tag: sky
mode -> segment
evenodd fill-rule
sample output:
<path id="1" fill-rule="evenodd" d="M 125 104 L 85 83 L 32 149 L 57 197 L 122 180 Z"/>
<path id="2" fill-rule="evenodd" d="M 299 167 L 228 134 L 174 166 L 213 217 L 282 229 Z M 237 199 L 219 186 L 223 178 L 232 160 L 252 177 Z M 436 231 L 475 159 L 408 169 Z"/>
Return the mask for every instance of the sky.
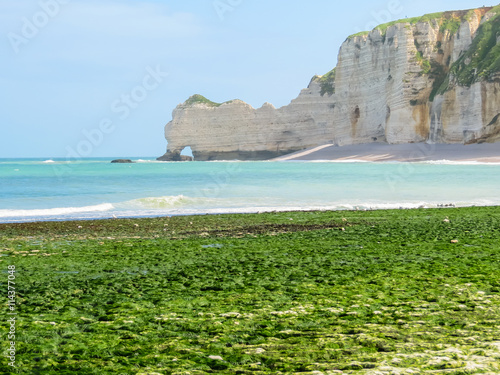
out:
<path id="1" fill-rule="evenodd" d="M 172 109 L 195 93 L 217 102 L 240 98 L 256 108 L 269 101 L 277 107 L 286 105 L 306 87 L 315 74 L 321 75 L 335 67 L 340 46 L 350 34 L 372 29 L 380 23 L 446 10 L 468 9 L 497 4 L 471 0 L 383 0 L 338 2 L 330 0 L 196 0 L 184 1 L 150 0 L 0 0 L 0 158 L 57 158 L 75 159 L 86 157 L 159 157 L 167 150 L 163 126 L 172 119 Z"/>

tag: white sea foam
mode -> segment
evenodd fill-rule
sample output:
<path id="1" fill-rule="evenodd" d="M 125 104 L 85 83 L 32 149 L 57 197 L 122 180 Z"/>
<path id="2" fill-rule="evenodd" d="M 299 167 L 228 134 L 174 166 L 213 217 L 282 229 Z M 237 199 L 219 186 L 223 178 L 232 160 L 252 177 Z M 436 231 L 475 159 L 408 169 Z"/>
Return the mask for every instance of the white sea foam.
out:
<path id="1" fill-rule="evenodd" d="M 215 200 L 211 204 L 204 198 L 170 197 L 165 197 L 168 204 L 162 204 L 158 198 L 150 198 L 136 200 L 143 203 L 139 210 L 131 211 L 125 210 L 117 214 L 120 216 L 147 216 L 180 215 L 219 214 L 273 212 L 304 211 L 339 211 L 405 209 L 434 208 L 443 207 L 461 207 L 498 205 L 500 202 L 495 203 L 494 201 L 482 200 L 467 202 L 399 202 L 390 203 L 358 202 L 354 204 L 344 203 L 337 203 L 298 205 L 284 203 L 280 205 L 273 204 L 265 205 L 253 205 L 250 203 L 245 204 L 239 199 L 231 198 Z M 144 204 L 144 202 L 158 202 L 158 205 Z M 205 203 L 199 206 L 200 201 Z"/>
<path id="2" fill-rule="evenodd" d="M 358 159 L 342 159 L 344 160 L 339 159 L 337 160 L 316 160 L 306 161 L 304 162 L 311 163 L 371 163 L 370 161 Z"/>
<path id="3" fill-rule="evenodd" d="M 176 196 L 148 197 L 136 199 L 124 202 L 116 205 L 117 208 L 156 209 L 161 209 L 178 208 L 189 205 L 194 206 L 199 205 L 203 205 L 210 202 L 212 200 L 209 198 L 197 197 L 187 197 L 183 195 L 178 195 Z"/>
<path id="4" fill-rule="evenodd" d="M 417 162 L 422 164 L 441 165 L 500 165 L 500 163 L 492 162 L 471 161 L 456 161 L 444 159 L 440 160 L 436 160 L 430 161 Z"/>
<path id="5" fill-rule="evenodd" d="M 352 204 L 341 202 L 334 202 L 323 204 L 309 204 L 299 205 L 271 202 L 269 204 L 253 205 L 249 202 L 245 203 L 240 199 L 231 198 L 221 199 L 198 198 L 179 196 L 155 197 L 145 198 L 114 204 L 105 204 L 83 207 L 70 207 L 33 210 L 0 210 L 0 222 L 17 222 L 38 220 L 65 219 L 95 219 L 116 217 L 120 218 L 133 217 L 154 217 L 188 215 L 253 213 L 298 211 L 359 211 L 394 209 L 434 208 L 451 205 L 455 207 L 486 206 L 499 205 L 500 203 L 487 200 L 481 200 L 465 202 L 413 202 L 389 203 L 357 202 Z"/>
<path id="6" fill-rule="evenodd" d="M 48 159 L 50 160 L 46 160 L 42 163 L 55 163 L 54 160 Z"/>
<path id="7" fill-rule="evenodd" d="M 99 212 L 110 211 L 115 207 L 109 203 L 104 204 L 81 207 L 64 207 L 45 209 L 19 210 L 12 210 L 6 209 L 0 210 L 0 218 L 15 217 L 27 217 L 50 216 L 63 216 L 67 215 L 83 213 Z"/>

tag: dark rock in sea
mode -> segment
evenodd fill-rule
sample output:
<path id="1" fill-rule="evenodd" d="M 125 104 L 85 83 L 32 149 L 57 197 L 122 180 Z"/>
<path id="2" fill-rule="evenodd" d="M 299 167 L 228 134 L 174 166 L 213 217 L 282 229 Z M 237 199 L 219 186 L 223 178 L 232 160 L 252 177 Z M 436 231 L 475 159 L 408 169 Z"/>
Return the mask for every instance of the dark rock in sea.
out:
<path id="1" fill-rule="evenodd" d="M 194 159 L 193 157 L 185 155 L 180 155 L 180 153 L 175 153 L 173 154 L 166 154 L 163 156 L 156 159 L 159 161 L 193 161 Z"/>
<path id="2" fill-rule="evenodd" d="M 112 160 L 111 163 L 135 163 L 132 160 L 128 159 L 114 159 L 116 160 Z"/>

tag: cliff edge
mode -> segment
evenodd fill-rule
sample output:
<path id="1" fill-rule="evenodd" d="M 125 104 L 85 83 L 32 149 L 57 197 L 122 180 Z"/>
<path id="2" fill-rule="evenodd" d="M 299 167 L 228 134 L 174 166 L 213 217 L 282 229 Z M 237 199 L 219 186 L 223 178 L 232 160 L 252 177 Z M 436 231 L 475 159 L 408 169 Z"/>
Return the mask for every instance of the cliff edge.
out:
<path id="1" fill-rule="evenodd" d="M 172 120 L 165 126 L 165 136 L 168 142 L 167 154 L 157 159 L 171 161 L 180 160 L 180 152 L 189 145 L 196 160 L 264 160 L 323 144 L 350 145 L 375 142 L 393 144 L 426 142 L 431 143 L 457 143 L 468 144 L 500 141 L 500 5 L 470 10 L 436 13 L 381 25 L 373 30 L 348 37 L 341 47 L 336 68 L 322 76 L 314 76 L 306 89 L 287 106 L 276 108 L 268 103 L 257 109 L 242 101 L 236 100 L 223 103 L 214 103 L 200 95 L 195 95 L 175 108 Z"/>

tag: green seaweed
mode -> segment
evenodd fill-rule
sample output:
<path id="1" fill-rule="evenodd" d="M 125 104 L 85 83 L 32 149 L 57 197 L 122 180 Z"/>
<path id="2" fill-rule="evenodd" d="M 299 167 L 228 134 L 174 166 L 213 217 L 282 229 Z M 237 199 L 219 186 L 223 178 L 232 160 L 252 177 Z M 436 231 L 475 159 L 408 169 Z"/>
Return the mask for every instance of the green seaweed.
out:
<path id="1" fill-rule="evenodd" d="M 67 222 L 53 222 L 0 225 L 0 268 L 16 266 L 16 368 L 8 367 L 6 358 L 0 362 L 0 372 L 12 374 L 195 374 L 214 373 L 227 374 L 327 372 L 334 370 L 383 372 L 390 366 L 422 373 L 437 369 L 453 369 L 454 373 L 498 373 L 498 350 L 493 345 L 499 338 L 500 290 L 500 207 L 474 207 L 455 209 L 431 209 L 380 211 L 299 212 Z M 5 315 L 0 324 L 4 336 L 10 326 Z M 0 349 L 5 352 L 11 343 L 1 340 Z M 465 367 L 470 362 L 481 363 L 482 368 Z M 0 281 L 6 291 L 7 271 Z"/>

